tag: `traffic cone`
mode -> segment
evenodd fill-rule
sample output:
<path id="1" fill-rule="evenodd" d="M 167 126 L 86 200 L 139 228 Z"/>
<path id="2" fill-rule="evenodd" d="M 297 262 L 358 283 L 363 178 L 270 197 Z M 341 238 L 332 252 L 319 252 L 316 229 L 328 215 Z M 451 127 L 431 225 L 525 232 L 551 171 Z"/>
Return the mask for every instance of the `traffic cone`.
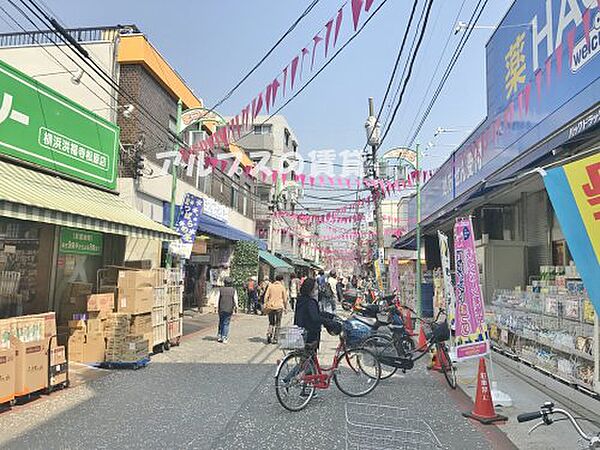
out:
<path id="1" fill-rule="evenodd" d="M 491 424 L 498 421 L 505 421 L 509 419 L 505 416 L 496 414 L 492 399 L 491 390 L 491 385 L 489 381 L 484 358 L 482 357 L 479 361 L 479 366 L 477 378 L 477 385 L 475 403 L 474 408 L 472 412 L 464 412 L 463 416 L 477 420 L 483 424 Z"/>
<path id="2" fill-rule="evenodd" d="M 408 310 L 407 308 L 405 317 L 404 322 L 405 329 L 410 336 L 414 336 L 414 330 L 413 328 L 411 314 L 409 308 Z"/>
<path id="3" fill-rule="evenodd" d="M 423 326 L 420 326 L 419 329 L 419 336 L 417 346 L 420 349 L 427 347 L 427 340 L 424 331 Z"/>
<path id="4" fill-rule="evenodd" d="M 445 357 L 442 353 L 440 356 L 436 350 L 433 354 L 432 359 L 432 363 L 431 370 L 441 371 L 442 369 L 441 362 L 441 358 Z"/>

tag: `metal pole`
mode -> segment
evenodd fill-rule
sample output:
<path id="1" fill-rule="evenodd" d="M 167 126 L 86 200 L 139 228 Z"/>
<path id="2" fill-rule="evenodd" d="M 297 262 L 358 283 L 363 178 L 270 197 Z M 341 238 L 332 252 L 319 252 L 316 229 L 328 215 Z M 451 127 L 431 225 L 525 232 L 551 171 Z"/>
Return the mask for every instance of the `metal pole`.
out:
<path id="1" fill-rule="evenodd" d="M 175 164 L 175 157 L 172 163 L 171 175 L 172 173 L 171 186 L 170 214 L 169 224 L 171 229 L 175 229 L 175 212 L 176 206 L 177 184 L 178 179 L 177 172 L 177 168 Z M 179 138 L 182 130 L 181 126 L 182 104 L 181 98 L 179 99 L 177 105 L 176 130 L 177 138 Z M 172 262 L 172 256 L 170 252 L 168 252 L 166 264 L 167 268 L 171 268 Z M 174 147 L 176 152 L 179 148 L 179 144 L 176 140 Z"/>
<path id="2" fill-rule="evenodd" d="M 382 191 L 380 196 L 377 186 L 372 189 L 374 197 L 373 199 L 374 203 L 374 218 L 376 226 L 377 242 L 378 254 L 380 260 L 384 260 L 384 255 L 379 255 L 379 251 L 383 251 L 384 247 L 383 221 L 381 207 L 381 199 L 383 195 Z M 378 145 L 371 145 L 372 150 L 371 173 L 373 179 L 377 179 L 377 155 Z M 375 117 L 374 101 L 372 97 L 369 97 L 368 101 L 369 107 L 369 117 Z M 380 270 L 382 282 L 385 280 L 385 264 L 380 264 Z M 377 126 L 376 122 L 373 126 Z"/>
<path id="3" fill-rule="evenodd" d="M 420 154 L 419 143 L 416 146 L 416 170 L 417 174 L 416 191 L 416 216 L 416 245 L 417 249 L 416 262 L 416 310 L 419 315 L 422 315 L 421 306 L 422 301 L 421 284 L 421 224 L 420 226 L 421 218 L 421 203 L 420 168 Z"/>

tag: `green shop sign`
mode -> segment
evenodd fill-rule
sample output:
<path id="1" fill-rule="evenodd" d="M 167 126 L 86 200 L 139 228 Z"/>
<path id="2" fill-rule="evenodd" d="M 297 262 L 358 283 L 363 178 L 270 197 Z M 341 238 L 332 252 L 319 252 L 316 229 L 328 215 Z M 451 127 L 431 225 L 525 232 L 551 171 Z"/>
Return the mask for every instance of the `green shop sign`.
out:
<path id="1" fill-rule="evenodd" d="M 116 189 L 118 154 L 119 130 L 117 126 L 75 103 L 53 90 L 0 61 L 0 153 L 32 163 L 54 171 L 110 189 Z"/>
<path id="2" fill-rule="evenodd" d="M 94 255 L 94 256 L 102 254 L 103 242 L 103 237 L 101 233 L 80 230 L 62 227 L 61 230 L 59 252 L 65 254 Z"/>

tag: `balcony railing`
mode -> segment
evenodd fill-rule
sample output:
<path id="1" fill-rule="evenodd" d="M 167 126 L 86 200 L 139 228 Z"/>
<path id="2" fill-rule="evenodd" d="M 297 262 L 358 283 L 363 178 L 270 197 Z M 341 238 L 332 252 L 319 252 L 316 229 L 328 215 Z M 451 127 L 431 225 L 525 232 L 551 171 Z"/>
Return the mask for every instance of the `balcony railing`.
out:
<path id="1" fill-rule="evenodd" d="M 117 35 L 126 34 L 136 34 L 141 32 L 135 25 L 127 25 L 125 26 L 99 27 L 92 27 L 71 29 L 67 30 L 68 34 L 79 43 L 100 42 L 110 42 L 114 40 Z M 47 45 L 55 43 L 63 43 L 53 30 L 45 30 L 43 31 L 33 31 L 5 33 L 0 34 L 0 47 L 15 47 L 24 46 Z"/>

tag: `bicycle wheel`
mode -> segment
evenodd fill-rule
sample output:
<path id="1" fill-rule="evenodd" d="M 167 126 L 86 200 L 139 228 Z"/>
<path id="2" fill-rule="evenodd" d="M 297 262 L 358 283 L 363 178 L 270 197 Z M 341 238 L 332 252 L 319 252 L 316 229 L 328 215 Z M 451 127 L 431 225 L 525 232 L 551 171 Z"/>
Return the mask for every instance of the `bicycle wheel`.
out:
<path id="1" fill-rule="evenodd" d="M 382 359 L 383 356 L 391 357 L 393 358 L 397 356 L 397 352 L 391 337 L 387 335 L 376 334 L 369 337 L 363 342 L 362 346 L 375 354 L 381 365 L 381 379 L 387 379 L 394 375 L 398 369 L 395 367 L 385 364 Z"/>
<path id="2" fill-rule="evenodd" d="M 437 354 L 437 358 L 439 358 L 441 369 L 445 377 L 448 384 L 452 389 L 456 389 L 457 385 L 457 380 L 456 367 L 452 362 L 445 343 L 438 343 L 436 346 Z"/>
<path id="3" fill-rule="evenodd" d="M 275 377 L 275 385 L 276 395 L 279 402 L 284 408 L 290 411 L 299 411 L 306 407 L 314 395 L 315 389 L 314 385 L 304 381 L 304 376 L 315 373 L 312 357 L 300 352 L 295 352 L 287 355 L 280 363 L 277 369 Z"/>
<path id="4" fill-rule="evenodd" d="M 362 347 L 347 350 L 341 355 L 336 369 L 333 376 L 334 381 L 339 390 L 345 394 L 352 397 L 358 397 L 363 396 L 371 392 L 378 385 L 381 375 L 381 366 L 376 355 L 367 349 Z"/>

